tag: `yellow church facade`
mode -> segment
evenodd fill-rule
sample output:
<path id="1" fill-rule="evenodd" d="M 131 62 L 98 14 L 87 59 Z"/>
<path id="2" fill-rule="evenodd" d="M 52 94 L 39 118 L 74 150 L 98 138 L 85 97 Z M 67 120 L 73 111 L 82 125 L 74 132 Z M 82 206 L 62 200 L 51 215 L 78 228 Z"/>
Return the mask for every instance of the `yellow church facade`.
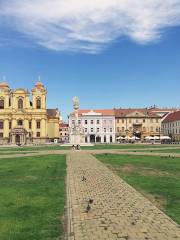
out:
<path id="1" fill-rule="evenodd" d="M 31 95 L 28 90 L 20 88 L 15 90 L 12 90 L 7 83 L 4 82 L 0 83 L 0 144 L 16 144 L 21 145 L 34 143 L 37 144 L 41 144 L 49 142 L 59 138 L 59 121 L 60 117 L 59 114 L 58 109 L 46 109 L 46 99 L 47 91 L 43 84 L 38 81 L 32 90 Z"/>

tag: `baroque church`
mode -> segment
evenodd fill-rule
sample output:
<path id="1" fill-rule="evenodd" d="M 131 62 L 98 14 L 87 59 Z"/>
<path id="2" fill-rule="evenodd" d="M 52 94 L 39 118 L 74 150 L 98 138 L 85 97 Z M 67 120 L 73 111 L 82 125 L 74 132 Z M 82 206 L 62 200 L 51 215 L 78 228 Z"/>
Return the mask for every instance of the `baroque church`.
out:
<path id="1" fill-rule="evenodd" d="M 33 88 L 31 94 L 28 90 L 20 88 L 12 90 L 6 82 L 0 83 L 0 144 L 16 144 L 21 145 L 34 143 L 37 144 L 41 144 L 53 141 L 59 138 L 59 123 L 60 115 L 58 109 L 46 109 L 46 100 L 47 90 L 42 83 L 38 81 Z"/>

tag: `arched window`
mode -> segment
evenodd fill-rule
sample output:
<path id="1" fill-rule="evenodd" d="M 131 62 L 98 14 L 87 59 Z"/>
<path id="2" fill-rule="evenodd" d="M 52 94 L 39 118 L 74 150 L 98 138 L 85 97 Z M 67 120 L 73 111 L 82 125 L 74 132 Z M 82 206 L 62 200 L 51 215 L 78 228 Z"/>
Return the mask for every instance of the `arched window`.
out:
<path id="1" fill-rule="evenodd" d="M 4 100 L 2 99 L 0 99 L 0 109 L 4 109 Z"/>
<path id="2" fill-rule="evenodd" d="M 4 124 L 3 120 L 0 120 L 0 129 L 3 129 L 4 128 Z"/>
<path id="3" fill-rule="evenodd" d="M 22 126 L 23 124 L 23 120 L 19 119 L 17 122 L 18 127 L 19 126 Z"/>
<path id="4" fill-rule="evenodd" d="M 37 109 L 41 109 L 41 101 L 42 100 L 38 99 L 36 101 L 36 107 Z"/>
<path id="5" fill-rule="evenodd" d="M 11 105 L 11 98 L 9 98 L 9 108 Z"/>
<path id="6" fill-rule="evenodd" d="M 18 109 L 22 109 L 23 107 L 23 101 L 24 100 L 20 99 L 18 101 Z"/>

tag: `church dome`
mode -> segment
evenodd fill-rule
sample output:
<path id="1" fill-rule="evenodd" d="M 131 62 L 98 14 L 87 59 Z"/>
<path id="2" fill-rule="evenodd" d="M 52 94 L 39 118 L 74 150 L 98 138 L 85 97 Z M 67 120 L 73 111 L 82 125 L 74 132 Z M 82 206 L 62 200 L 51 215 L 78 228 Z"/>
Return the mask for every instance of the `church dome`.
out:
<path id="1" fill-rule="evenodd" d="M 40 80 L 39 78 L 38 80 L 35 84 L 32 90 L 32 92 L 40 91 L 41 92 L 45 92 L 46 90 L 46 89 L 43 84 Z"/>
<path id="2" fill-rule="evenodd" d="M 1 90 L 3 88 L 9 88 L 9 85 L 5 82 L 1 82 L 0 85 Z"/>
<path id="3" fill-rule="evenodd" d="M 44 85 L 41 83 L 43 82 L 37 81 L 35 85 L 36 88 L 44 88 Z"/>

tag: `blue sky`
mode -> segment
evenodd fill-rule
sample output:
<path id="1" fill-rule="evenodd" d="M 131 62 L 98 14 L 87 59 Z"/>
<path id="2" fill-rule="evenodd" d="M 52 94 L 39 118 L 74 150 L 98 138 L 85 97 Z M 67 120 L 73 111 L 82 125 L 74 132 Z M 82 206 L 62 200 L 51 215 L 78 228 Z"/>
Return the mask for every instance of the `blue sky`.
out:
<path id="1" fill-rule="evenodd" d="M 51 0 L 26 0 L 22 1 L 16 0 L 0 0 L 0 77 L 6 76 L 7 82 L 14 88 L 22 87 L 31 89 L 40 75 L 43 83 L 48 88 L 48 107 L 58 107 L 65 118 L 72 109 L 72 97 L 76 95 L 80 100 L 81 108 L 141 107 L 150 106 L 154 104 L 163 107 L 180 107 L 180 96 L 179 92 L 180 86 L 180 1 L 174 0 L 162 2 L 158 0 L 147 1 L 148 5 L 139 0 L 125 0 L 116 1 L 96 0 L 89 5 L 88 1 L 77 0 L 76 5 L 72 5 L 72 0 L 55 0 L 52 7 Z M 133 10 L 129 7 L 130 3 L 134 3 Z M 63 12 L 61 7 L 61 3 L 65 3 Z M 84 9 L 89 9 L 86 15 Z"/>

